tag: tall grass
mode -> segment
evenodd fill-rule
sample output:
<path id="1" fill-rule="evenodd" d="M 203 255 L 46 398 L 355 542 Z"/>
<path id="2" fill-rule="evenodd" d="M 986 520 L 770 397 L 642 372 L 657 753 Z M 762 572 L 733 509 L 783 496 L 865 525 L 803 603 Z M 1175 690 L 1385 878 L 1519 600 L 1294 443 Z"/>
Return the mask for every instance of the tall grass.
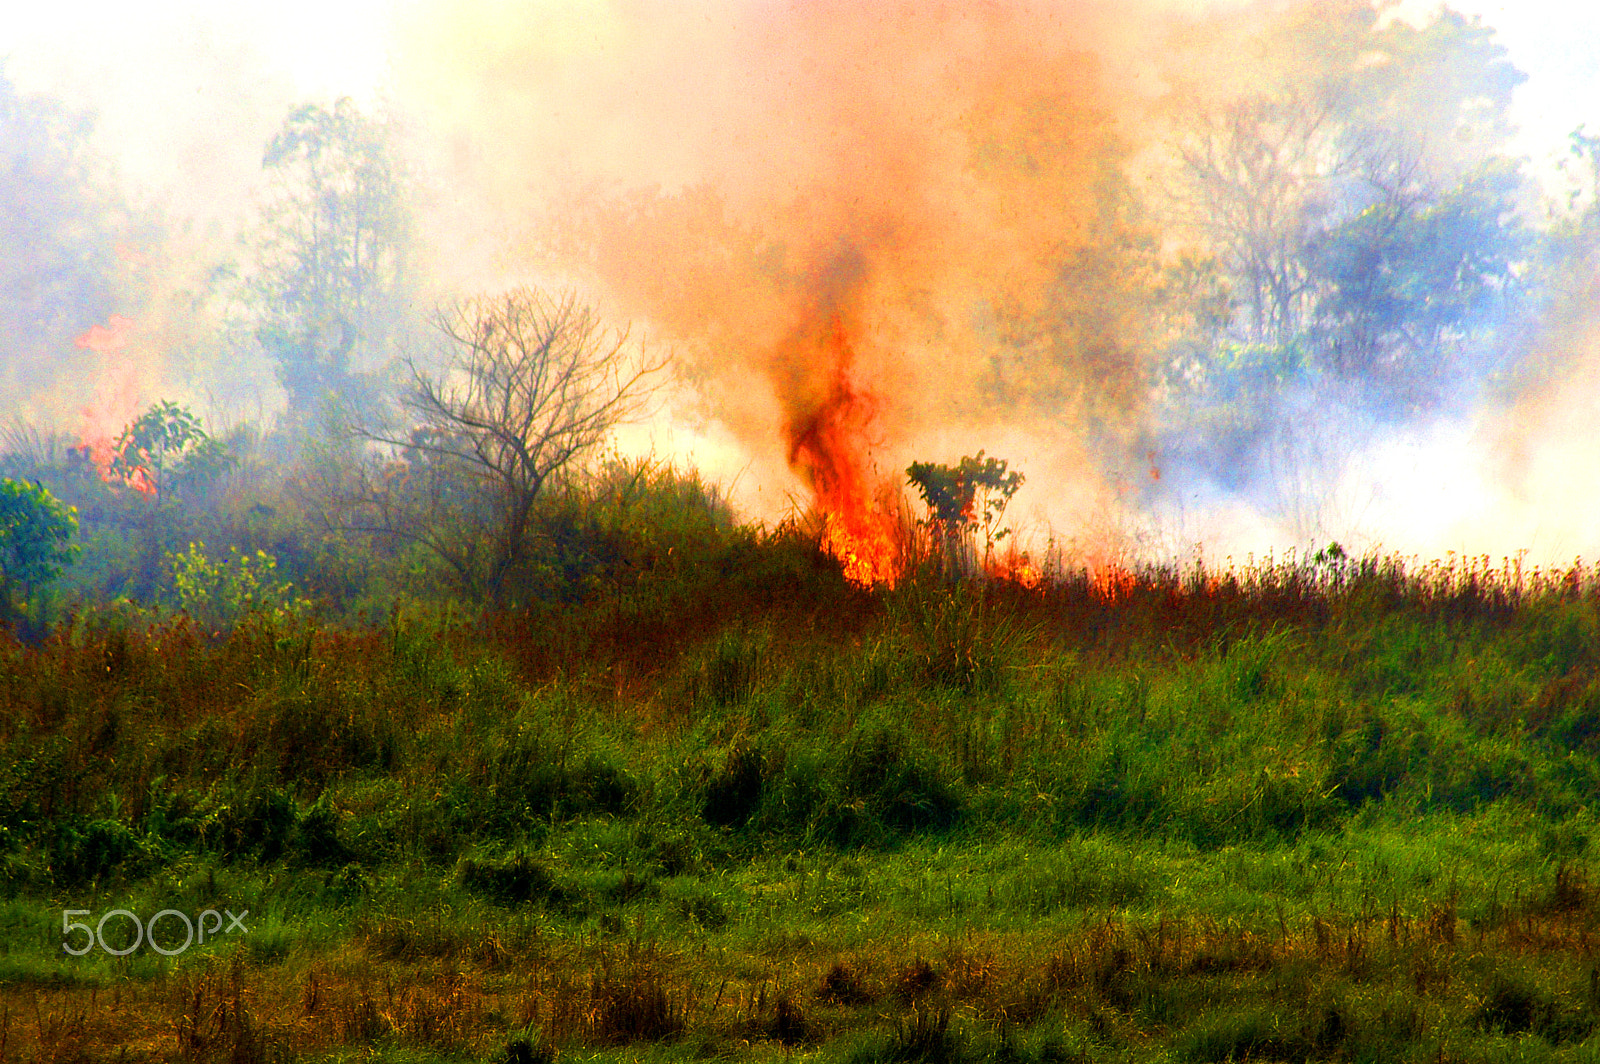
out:
<path id="1" fill-rule="evenodd" d="M 243 626 L 217 643 L 185 624 L 77 623 L 41 646 L 0 649 L 8 772 L 0 797 L 0 819 L 12 837 L 32 845 L 63 824 L 117 823 L 179 843 L 277 855 L 311 804 L 362 780 L 393 777 L 426 800 L 410 815 L 449 824 L 463 846 L 480 836 L 513 840 L 541 824 L 587 814 L 626 816 L 695 809 L 708 827 L 856 844 L 992 821 L 1049 834 L 1091 827 L 1159 834 L 1210 846 L 1336 828 L 1368 802 L 1395 799 L 1461 812 L 1507 797 L 1557 815 L 1584 807 L 1600 730 L 1600 593 L 1594 572 L 1432 567 L 1410 576 L 1396 564 L 1272 565 L 1227 574 L 1146 572 L 1116 583 L 1061 578 L 1031 592 L 1011 585 L 914 580 L 874 596 L 815 579 L 779 605 L 744 602 L 717 627 L 691 620 L 699 599 L 653 600 L 659 621 L 626 640 L 612 605 L 479 623 L 393 619 L 385 630 Z M 401 844 L 393 826 L 371 843 L 386 852 Z"/>
<path id="2" fill-rule="evenodd" d="M 40 644 L 0 643 L 0 887 L 17 925 L 52 949 L 0 951 L 0 1017 L 11 987 L 60 987 L 27 1036 L 30 1047 L 105 1044 L 70 1026 L 90 969 L 65 969 L 40 910 L 242 895 L 270 918 L 231 968 L 105 969 L 94 986 L 145 979 L 173 1053 L 254 1059 L 356 1044 L 441 1054 L 639 1052 L 811 1051 L 857 1060 L 1088 1060 L 1157 1046 L 1173 1060 L 1493 1058 L 1507 1039 L 1587 1052 L 1594 1027 L 1594 796 L 1600 789 L 1600 574 L 1580 566 L 1554 573 L 1476 561 L 1418 567 L 1393 560 L 1269 561 L 1221 571 L 1056 572 L 1036 589 L 928 572 L 876 593 L 850 587 L 798 531 L 742 532 L 709 520 L 633 573 L 595 568 L 605 579 L 563 605 L 485 619 L 407 608 L 372 626 L 257 621 L 215 638 L 184 621 L 84 613 Z M 264 988 L 289 972 L 294 1000 Z"/>

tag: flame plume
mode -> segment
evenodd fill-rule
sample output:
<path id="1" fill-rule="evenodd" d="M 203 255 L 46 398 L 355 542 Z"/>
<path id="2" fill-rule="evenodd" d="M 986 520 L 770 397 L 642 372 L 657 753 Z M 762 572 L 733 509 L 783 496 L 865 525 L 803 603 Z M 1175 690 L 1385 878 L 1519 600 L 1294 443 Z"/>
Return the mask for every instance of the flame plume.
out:
<path id="1" fill-rule="evenodd" d="M 843 564 L 845 578 L 860 586 L 882 584 L 892 587 L 899 576 L 902 554 L 900 527 L 884 490 L 873 492 L 866 466 L 867 436 L 877 405 L 873 395 L 854 384 L 850 372 L 853 355 L 842 317 L 835 316 L 824 337 L 824 364 L 832 367 L 831 381 L 820 404 L 798 412 L 788 424 L 789 462 L 807 477 L 824 518 L 823 547 Z"/>
<path id="2" fill-rule="evenodd" d="M 1061 459 L 1047 475 L 1038 451 L 1011 455 L 1070 501 L 1096 497 L 1102 479 L 1081 439 L 1093 431 L 1097 453 L 1113 451 L 1139 427 L 1145 335 L 1154 319 L 1139 283 L 1143 240 L 1112 179 L 1146 139 L 1141 121 L 1161 88 L 1135 57 L 1158 20 L 1147 4 L 1093 0 L 1000 3 L 716 0 L 708 6 L 648 3 L 577 9 L 551 0 L 507 6 L 487 0 L 424 0 L 406 33 L 400 80 L 451 146 L 440 162 L 462 190 L 461 231 L 483 220 L 499 251 L 481 265 L 583 284 L 606 310 L 672 347 L 693 396 L 684 400 L 687 427 L 712 426 L 760 485 L 801 481 L 824 520 L 824 542 L 856 584 L 894 583 L 910 553 L 900 526 L 901 492 L 885 496 L 873 462 L 895 472 L 915 458 L 994 445 L 995 426 L 1037 426 Z M 749 501 L 775 518 L 786 489 Z"/>
<path id="3" fill-rule="evenodd" d="M 81 447 L 103 480 L 109 484 L 121 481 L 111 467 L 118 455 L 114 442 L 121 429 L 134 416 L 140 384 L 140 374 L 137 362 L 127 350 L 129 339 L 137 324 L 135 320 L 121 315 L 111 315 L 106 325 L 94 325 L 74 340 L 76 346 L 100 356 L 103 362 L 99 375 L 102 382 L 95 402 L 82 409 L 83 427 L 80 433 Z M 125 481 L 146 496 L 154 493 L 154 486 L 142 468 L 136 468 Z"/>

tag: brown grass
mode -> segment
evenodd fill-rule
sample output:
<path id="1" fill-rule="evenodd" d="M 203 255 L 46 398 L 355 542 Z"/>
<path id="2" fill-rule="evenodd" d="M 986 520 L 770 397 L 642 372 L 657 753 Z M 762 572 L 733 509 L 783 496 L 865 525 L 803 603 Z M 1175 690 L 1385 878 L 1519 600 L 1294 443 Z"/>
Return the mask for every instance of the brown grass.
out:
<path id="1" fill-rule="evenodd" d="M 1491 923 L 1466 928 L 1448 904 L 1409 912 L 1400 907 L 1359 917 L 1333 915 L 1251 926 L 1200 918 L 1161 917 L 1145 923 L 1104 916 L 1063 935 L 991 934 L 927 955 L 837 955 L 825 949 L 769 958 L 736 952 L 719 961 L 648 947 L 595 944 L 488 959 L 463 942 L 446 956 L 390 951 L 371 938 L 364 949 L 270 967 L 252 965 L 243 952 L 190 965 L 167 977 L 106 987 L 0 988 L 0 1054 L 7 1059 L 94 1061 L 128 1058 L 185 1061 L 259 1061 L 385 1042 L 442 1052 L 486 1055 L 501 1051 L 511 1033 L 533 1025 L 552 1046 L 597 1048 L 702 1036 L 714 1042 L 765 1041 L 780 1047 L 812 1044 L 877 1021 L 886 1000 L 905 1044 L 939 1036 L 953 1009 L 962 1009 L 999 1028 L 1054 1016 L 1137 1027 L 1153 1001 L 1178 994 L 1204 1001 L 1280 992 L 1275 987 L 1370 986 L 1468 1022 L 1486 994 L 1477 970 L 1486 956 L 1580 972 L 1599 985 L 1595 894 L 1576 874 L 1564 874 L 1547 893 L 1508 907 Z"/>

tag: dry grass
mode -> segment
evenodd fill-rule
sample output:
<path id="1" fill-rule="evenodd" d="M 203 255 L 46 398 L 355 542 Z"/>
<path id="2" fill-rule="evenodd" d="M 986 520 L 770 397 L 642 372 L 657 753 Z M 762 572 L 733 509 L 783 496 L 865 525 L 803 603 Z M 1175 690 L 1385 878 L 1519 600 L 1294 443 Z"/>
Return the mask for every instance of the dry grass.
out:
<path id="1" fill-rule="evenodd" d="M 239 954 L 189 965 L 155 980 L 118 982 L 112 987 L 0 988 L 0 1052 L 6 1059 L 73 1060 L 265 1061 L 359 1046 L 385 1045 L 482 1056 L 497 1052 L 519 1031 L 538 1029 L 538 1045 L 577 1050 L 699 1039 L 701 1044 L 817 1045 L 888 1018 L 903 1048 L 949 1037 L 953 1010 L 1000 1031 L 1047 1021 L 1109 1023 L 1129 1037 L 1160 1039 L 1222 1002 L 1253 999 L 1343 1002 L 1350 1025 L 1371 995 L 1411 1004 L 1449 1023 L 1532 1025 L 1586 1037 L 1596 1014 L 1600 939 L 1594 893 L 1582 879 L 1565 875 L 1546 893 L 1505 909 L 1494 921 L 1467 928 L 1448 905 L 1254 925 L 1168 916 L 1140 922 L 1106 915 L 1065 934 L 983 934 L 931 954 L 897 954 L 889 942 L 841 956 L 823 949 L 779 958 L 725 951 L 720 959 L 656 947 L 592 945 L 521 957 L 512 965 L 480 963 L 463 941 L 448 959 L 393 955 L 375 946 L 321 961 L 261 967 Z M 1488 958 L 1501 970 L 1567 972 L 1568 991 L 1544 995 L 1484 975 Z"/>

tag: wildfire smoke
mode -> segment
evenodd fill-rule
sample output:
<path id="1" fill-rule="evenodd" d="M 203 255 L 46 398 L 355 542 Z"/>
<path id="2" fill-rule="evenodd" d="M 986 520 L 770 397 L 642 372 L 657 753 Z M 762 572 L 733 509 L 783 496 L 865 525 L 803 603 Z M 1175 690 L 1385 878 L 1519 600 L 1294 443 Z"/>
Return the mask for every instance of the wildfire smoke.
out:
<path id="1" fill-rule="evenodd" d="M 1493 485 L 1439 476 L 1446 447 L 1418 448 L 1425 481 L 1454 484 L 1455 498 L 1420 517 L 1377 498 L 1374 481 L 1405 485 L 1395 460 L 1324 403 L 1336 454 L 1305 477 L 1273 467 L 1272 434 L 1291 440 L 1294 463 L 1321 429 L 1295 414 L 1292 395 L 1262 415 L 1252 466 L 1221 484 L 1214 470 L 1151 449 L 1169 428 L 1154 416 L 1155 365 L 1170 366 L 1175 337 L 1204 338 L 1208 316 L 1225 320 L 1239 292 L 1184 292 L 1174 266 L 1210 246 L 1196 232 L 1217 219 L 1174 202 L 1183 121 L 1254 114 L 1251 93 L 1263 85 L 1287 85 L 1294 100 L 1340 75 L 1330 33 L 1359 38 L 1378 17 L 1359 3 L 1025 0 L 960 3 L 836 0 L 602 0 L 505 5 L 488 0 L 438 0 L 422 6 L 401 39 L 400 88 L 447 147 L 440 162 L 458 195 L 456 220 L 482 217 L 476 231 L 504 233 L 497 269 L 584 285 L 611 312 L 676 350 L 687 385 L 679 423 L 731 432 L 741 451 L 712 476 L 755 467 L 746 482 L 781 486 L 746 507 L 772 518 L 787 486 L 814 500 L 834 548 L 864 580 L 887 579 L 895 540 L 874 472 L 989 449 L 1030 474 L 1018 507 L 1062 530 L 1082 564 L 1107 574 L 1145 547 L 1144 518 L 1168 523 L 1155 553 L 1284 545 L 1367 520 L 1383 525 L 1366 540 L 1447 549 L 1459 528 L 1477 537 L 1506 527 L 1510 510 L 1541 526 L 1557 508 L 1549 497 L 1523 503 Z M 1442 174 L 1468 157 L 1468 140 L 1436 134 L 1455 119 L 1423 92 L 1400 117 Z M 1317 510 L 1305 521 L 1272 497 L 1277 488 L 1310 496 Z M 1254 210 L 1278 190 L 1241 177 Z M 1494 432 L 1473 430 L 1473 455 L 1493 449 Z M 1413 436 L 1445 439 L 1418 416 Z M 1392 426 L 1374 426 L 1373 437 L 1403 438 Z"/>
<path id="2" fill-rule="evenodd" d="M 863 580 L 893 579 L 896 531 L 870 472 L 874 457 L 898 470 L 929 441 L 994 423 L 1093 412 L 1097 432 L 1123 433 L 1138 419 L 1141 311 L 1119 295 L 1134 244 L 1109 176 L 1132 150 L 1140 98 L 1127 92 L 1142 16 L 1126 5 L 729 2 L 714 5 L 602 4 L 575 20 L 554 10 L 451 3 L 421 22 L 409 71 L 413 95 L 432 101 L 435 121 L 451 129 L 452 166 L 494 216 L 526 218 L 528 229 L 511 253 L 529 269 L 582 276 L 618 310 L 674 344 L 708 416 L 730 427 L 766 472 L 785 464 L 823 511 L 834 548 Z M 1061 477 L 1093 488 L 1099 477 L 1086 462 Z M 1077 264 L 1069 286 L 1061 264 Z"/>

